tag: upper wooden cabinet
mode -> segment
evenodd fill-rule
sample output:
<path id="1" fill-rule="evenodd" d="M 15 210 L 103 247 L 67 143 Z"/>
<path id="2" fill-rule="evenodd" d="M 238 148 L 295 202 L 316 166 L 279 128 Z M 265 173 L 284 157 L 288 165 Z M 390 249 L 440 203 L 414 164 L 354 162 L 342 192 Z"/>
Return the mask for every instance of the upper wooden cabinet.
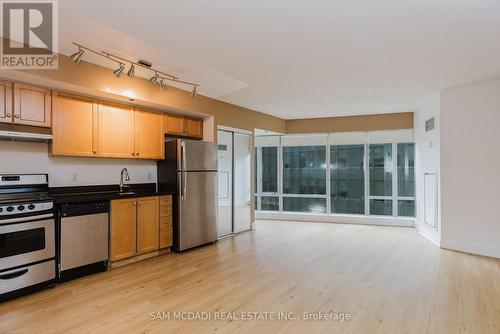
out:
<path id="1" fill-rule="evenodd" d="M 161 113 L 136 109 L 135 112 L 135 155 L 137 158 L 150 159 L 162 159 L 164 156 L 164 141 L 163 122 L 164 120 Z"/>
<path id="2" fill-rule="evenodd" d="M 0 122 L 5 123 L 12 123 L 13 119 L 12 112 L 12 82 L 0 81 Z"/>
<path id="3" fill-rule="evenodd" d="M 185 117 L 185 135 L 192 137 L 201 138 L 203 137 L 203 120 L 199 119 Z"/>
<path id="4" fill-rule="evenodd" d="M 107 157 L 126 158 L 135 158 L 134 127 L 134 111 L 133 107 L 111 103 L 101 102 L 99 106 L 98 130 L 99 138 L 98 152 L 99 156 Z"/>
<path id="5" fill-rule="evenodd" d="M 165 115 L 165 132 L 166 134 L 186 136 L 186 137 L 201 138 L 203 137 L 203 120 L 195 118 L 187 117 L 176 115 Z"/>
<path id="6" fill-rule="evenodd" d="M 52 154 L 70 156 L 89 156 L 119 158 L 162 159 L 164 155 L 164 143 L 163 118 L 161 113 L 137 109 L 133 107 L 105 101 L 99 101 L 67 94 L 54 93 L 54 138 L 52 144 Z"/>
<path id="7" fill-rule="evenodd" d="M 96 156 L 98 150 L 96 125 L 97 121 L 97 105 L 95 100 L 85 98 L 77 96 L 54 93 L 53 128 L 53 140 L 51 146 L 51 151 L 54 155 L 77 156 Z"/>
<path id="8" fill-rule="evenodd" d="M 183 135 L 184 133 L 184 118 L 183 116 L 173 115 L 165 115 L 166 122 L 165 123 L 165 132 L 169 134 L 174 134 Z"/>
<path id="9" fill-rule="evenodd" d="M 14 123 L 18 124 L 43 127 L 51 127 L 52 101 L 52 97 L 51 90 L 43 88 L 15 83 L 14 86 Z"/>

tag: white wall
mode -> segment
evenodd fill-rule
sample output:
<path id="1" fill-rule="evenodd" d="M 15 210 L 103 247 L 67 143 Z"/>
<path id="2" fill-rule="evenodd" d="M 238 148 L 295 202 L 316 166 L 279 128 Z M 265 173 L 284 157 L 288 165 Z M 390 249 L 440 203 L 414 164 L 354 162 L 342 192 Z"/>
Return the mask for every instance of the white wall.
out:
<path id="1" fill-rule="evenodd" d="M 440 154 L 440 94 L 436 93 L 427 97 L 423 102 L 421 107 L 418 111 L 414 113 L 414 124 L 416 148 L 416 202 L 417 208 L 416 213 L 417 217 L 416 222 L 416 227 L 419 231 L 423 235 L 439 246 L 441 233 L 440 208 Z M 436 174 L 437 178 L 437 211 L 435 224 L 435 228 L 426 223 L 424 214 L 425 210 L 424 177 L 425 173 Z M 435 129 L 428 132 L 425 131 L 425 122 L 433 117 L 435 118 Z"/>
<path id="2" fill-rule="evenodd" d="M 118 184 L 120 179 L 120 171 L 124 166 L 128 169 L 131 179 L 130 183 L 156 183 L 157 177 L 156 162 L 148 160 L 85 158 L 61 157 L 50 157 L 48 154 L 48 143 L 31 142 L 0 141 L 0 173 L 49 173 L 49 184 L 51 187 L 60 186 L 93 185 L 102 184 Z M 74 175 L 76 175 L 76 180 L 72 180 Z"/>
<path id="3" fill-rule="evenodd" d="M 445 248 L 500 258 L 500 95 L 500 80 L 467 85 L 442 91 L 441 96 L 441 133 L 442 205 L 442 222 L 441 245 Z"/>

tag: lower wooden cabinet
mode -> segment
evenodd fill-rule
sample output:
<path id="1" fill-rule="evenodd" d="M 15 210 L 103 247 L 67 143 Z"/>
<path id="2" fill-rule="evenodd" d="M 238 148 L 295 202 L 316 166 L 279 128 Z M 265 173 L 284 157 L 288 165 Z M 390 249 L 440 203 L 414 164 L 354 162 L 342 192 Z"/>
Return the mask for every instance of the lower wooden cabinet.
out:
<path id="1" fill-rule="evenodd" d="M 137 198 L 137 253 L 144 253 L 158 250 L 159 244 L 159 198 L 157 196 L 153 197 Z"/>
<path id="2" fill-rule="evenodd" d="M 111 261 L 121 260 L 135 255 L 136 253 L 137 214 L 136 211 L 137 203 L 137 199 L 131 199 L 115 200 L 111 201 Z"/>
<path id="3" fill-rule="evenodd" d="M 164 196 L 160 196 L 160 213 L 159 236 L 159 248 L 162 249 L 167 248 L 172 246 L 172 201 L 172 195 L 166 195 Z"/>
<path id="4" fill-rule="evenodd" d="M 146 197 L 116 200 L 111 201 L 111 261 L 115 261 L 125 259 L 140 254 L 158 250 L 159 246 L 159 196 Z"/>

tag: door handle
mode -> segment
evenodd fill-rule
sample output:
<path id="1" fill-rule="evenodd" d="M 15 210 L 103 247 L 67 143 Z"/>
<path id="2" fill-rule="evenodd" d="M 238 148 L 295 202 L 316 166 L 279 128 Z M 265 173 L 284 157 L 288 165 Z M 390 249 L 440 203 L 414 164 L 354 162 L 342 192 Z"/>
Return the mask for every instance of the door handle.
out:
<path id="1" fill-rule="evenodd" d="M 0 275 L 0 279 L 3 280 L 7 280 L 16 278 L 21 276 L 27 273 L 30 270 L 27 268 L 23 268 L 25 269 L 21 269 L 10 272 Z"/>
<path id="2" fill-rule="evenodd" d="M 7 117 L 11 117 L 12 115 L 9 113 L 6 114 Z"/>
<path id="3" fill-rule="evenodd" d="M 184 171 L 185 171 L 186 167 L 186 149 L 185 142 L 182 141 L 181 144 L 181 170 Z"/>
<path id="4" fill-rule="evenodd" d="M 19 114 L 15 114 L 14 117 L 16 118 L 20 118 L 20 115 Z"/>
<path id="5" fill-rule="evenodd" d="M 187 198 L 187 172 L 184 171 L 183 174 L 184 178 L 183 187 L 183 199 L 186 200 Z"/>

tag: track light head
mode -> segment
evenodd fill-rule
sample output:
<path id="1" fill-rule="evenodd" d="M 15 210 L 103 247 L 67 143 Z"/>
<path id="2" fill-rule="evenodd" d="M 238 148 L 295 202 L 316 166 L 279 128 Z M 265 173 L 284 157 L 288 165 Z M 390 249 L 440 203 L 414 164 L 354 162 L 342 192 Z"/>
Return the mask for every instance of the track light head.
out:
<path id="1" fill-rule="evenodd" d="M 121 66 L 117 69 L 113 71 L 113 73 L 117 78 L 121 77 L 125 69 L 125 66 L 122 64 L 119 65 Z"/>
<path id="2" fill-rule="evenodd" d="M 197 91 L 197 86 L 195 85 L 194 84 L 191 96 L 194 98 L 196 98 L 198 94 Z"/>
<path id="3" fill-rule="evenodd" d="M 81 58 L 84 53 L 84 50 L 81 48 L 79 48 L 79 50 L 71 55 L 70 57 L 75 63 L 79 64 L 81 62 Z"/>
<path id="4" fill-rule="evenodd" d="M 160 82 L 160 87 L 163 92 L 165 92 L 166 91 L 168 87 L 164 79 L 161 79 Z"/>
<path id="5" fill-rule="evenodd" d="M 155 75 L 148 80 L 152 83 L 151 84 L 155 85 L 158 81 L 159 77 L 159 74 L 155 72 Z"/>
<path id="6" fill-rule="evenodd" d="M 127 73 L 127 77 L 128 76 L 131 78 L 135 77 L 135 64 L 131 64 L 131 66 Z"/>

